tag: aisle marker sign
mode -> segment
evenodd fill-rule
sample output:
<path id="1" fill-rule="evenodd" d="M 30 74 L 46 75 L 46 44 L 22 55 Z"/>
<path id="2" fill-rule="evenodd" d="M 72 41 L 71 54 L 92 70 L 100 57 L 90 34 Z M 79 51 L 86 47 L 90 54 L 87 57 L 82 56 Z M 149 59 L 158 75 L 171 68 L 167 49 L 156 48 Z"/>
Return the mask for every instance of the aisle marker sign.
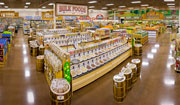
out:
<path id="1" fill-rule="evenodd" d="M 65 16 L 84 16 L 88 15 L 88 10 L 87 6 L 79 5 L 64 4 L 61 4 L 57 3 L 56 6 L 56 15 L 60 16 L 58 15 Z"/>

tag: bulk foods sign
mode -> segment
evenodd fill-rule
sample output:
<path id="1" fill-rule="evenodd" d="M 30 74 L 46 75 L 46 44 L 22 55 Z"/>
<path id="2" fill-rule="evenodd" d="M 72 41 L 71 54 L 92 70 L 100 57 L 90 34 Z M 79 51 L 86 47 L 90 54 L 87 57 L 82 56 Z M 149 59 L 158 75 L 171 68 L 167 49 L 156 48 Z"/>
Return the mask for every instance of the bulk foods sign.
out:
<path id="1" fill-rule="evenodd" d="M 88 11 L 87 6 L 77 5 L 63 4 L 58 4 L 57 2 L 56 7 L 56 15 L 62 15 L 66 16 L 64 15 L 68 16 L 66 15 L 72 16 L 70 15 L 77 16 L 84 16 L 88 14 Z"/>

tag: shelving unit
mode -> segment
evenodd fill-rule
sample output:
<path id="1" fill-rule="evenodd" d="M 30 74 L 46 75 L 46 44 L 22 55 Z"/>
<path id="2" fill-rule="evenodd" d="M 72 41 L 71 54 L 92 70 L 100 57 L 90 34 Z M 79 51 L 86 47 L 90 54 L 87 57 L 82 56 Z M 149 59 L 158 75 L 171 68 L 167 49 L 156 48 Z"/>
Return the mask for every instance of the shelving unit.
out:
<path id="1" fill-rule="evenodd" d="M 1 38 L 0 38 L 0 67 L 3 67 L 4 66 L 7 59 L 7 54 L 8 48 L 7 44 L 8 46 L 7 39 Z"/>

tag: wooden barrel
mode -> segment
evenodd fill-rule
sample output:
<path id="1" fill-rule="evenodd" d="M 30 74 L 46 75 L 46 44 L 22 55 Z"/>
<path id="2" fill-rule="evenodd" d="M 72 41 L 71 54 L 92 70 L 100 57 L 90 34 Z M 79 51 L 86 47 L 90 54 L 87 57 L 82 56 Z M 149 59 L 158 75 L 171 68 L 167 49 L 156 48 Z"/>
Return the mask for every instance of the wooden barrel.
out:
<path id="1" fill-rule="evenodd" d="M 131 69 L 133 74 L 132 79 L 132 83 L 134 84 L 136 82 L 137 78 L 137 68 L 135 64 L 129 63 L 126 67 Z"/>
<path id="2" fill-rule="evenodd" d="M 40 72 L 43 72 L 44 70 L 44 56 L 40 55 L 42 56 L 37 56 L 36 59 L 36 70 Z"/>
<path id="3" fill-rule="evenodd" d="M 132 86 L 132 77 L 133 73 L 132 75 L 132 70 L 128 68 L 123 69 L 122 71 L 124 74 L 126 78 L 126 91 L 129 92 L 127 91 L 131 90 Z"/>
<path id="4" fill-rule="evenodd" d="M 114 99 L 118 102 L 122 102 L 124 99 L 126 95 L 126 80 L 125 82 L 126 78 L 125 76 L 121 74 L 122 75 L 118 74 L 114 76 L 113 79 L 113 91 Z"/>
<path id="5" fill-rule="evenodd" d="M 61 93 L 57 93 L 53 91 L 52 86 L 51 84 L 50 90 L 51 89 L 50 93 L 51 97 L 51 105 L 70 105 L 71 103 L 71 89 L 68 89 L 66 92 L 59 94 Z M 70 88 L 70 84 L 69 87 Z"/>
<path id="6" fill-rule="evenodd" d="M 137 70 L 137 77 L 139 77 L 141 72 L 141 60 L 139 59 L 133 59 L 130 61 L 134 64 L 136 64 Z"/>
<path id="7" fill-rule="evenodd" d="M 38 47 L 32 47 L 32 56 L 35 57 L 38 55 Z"/>
<path id="8" fill-rule="evenodd" d="M 44 46 L 40 46 L 39 49 L 39 55 L 44 55 L 45 46 L 44 48 Z"/>
<path id="9" fill-rule="evenodd" d="M 134 49 L 134 55 L 139 56 L 143 55 L 142 54 L 142 45 L 140 44 L 135 44 Z"/>

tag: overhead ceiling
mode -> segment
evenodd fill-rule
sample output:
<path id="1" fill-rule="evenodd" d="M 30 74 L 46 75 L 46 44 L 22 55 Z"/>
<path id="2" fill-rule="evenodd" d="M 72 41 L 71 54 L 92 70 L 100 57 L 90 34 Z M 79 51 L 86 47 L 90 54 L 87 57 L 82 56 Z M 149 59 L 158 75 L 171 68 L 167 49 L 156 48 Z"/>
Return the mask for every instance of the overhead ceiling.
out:
<path id="1" fill-rule="evenodd" d="M 126 6 L 126 8 L 132 7 L 135 8 L 144 8 L 140 6 L 142 5 L 140 4 L 149 4 L 149 6 L 152 6 L 159 9 L 168 9 L 167 3 L 169 3 L 167 2 L 164 2 L 164 0 L 137 0 L 142 2 L 139 4 L 132 4 L 131 2 L 136 0 L 95 0 L 98 2 L 94 4 L 90 4 L 87 2 L 91 1 L 95 1 L 93 0 L 0 0 L 0 2 L 4 2 L 6 4 L 2 6 L 0 6 L 0 8 L 4 8 L 4 6 L 8 6 L 10 8 L 24 8 L 24 6 L 26 6 L 25 2 L 31 2 L 30 6 L 29 4 L 28 7 L 29 8 L 41 8 L 42 6 L 46 6 L 47 8 L 51 8 L 53 7 L 48 5 L 48 4 L 54 2 L 62 3 L 73 4 L 77 4 L 91 6 L 95 6 L 95 9 L 102 9 L 102 7 L 107 7 L 109 11 L 110 10 L 114 8 L 118 9 L 120 5 L 121 6 Z M 175 2 L 169 2 L 170 3 L 175 3 L 176 8 L 179 7 L 180 0 L 175 0 Z M 105 5 L 110 3 L 111 3 L 115 4 L 111 6 L 107 6 Z"/>

